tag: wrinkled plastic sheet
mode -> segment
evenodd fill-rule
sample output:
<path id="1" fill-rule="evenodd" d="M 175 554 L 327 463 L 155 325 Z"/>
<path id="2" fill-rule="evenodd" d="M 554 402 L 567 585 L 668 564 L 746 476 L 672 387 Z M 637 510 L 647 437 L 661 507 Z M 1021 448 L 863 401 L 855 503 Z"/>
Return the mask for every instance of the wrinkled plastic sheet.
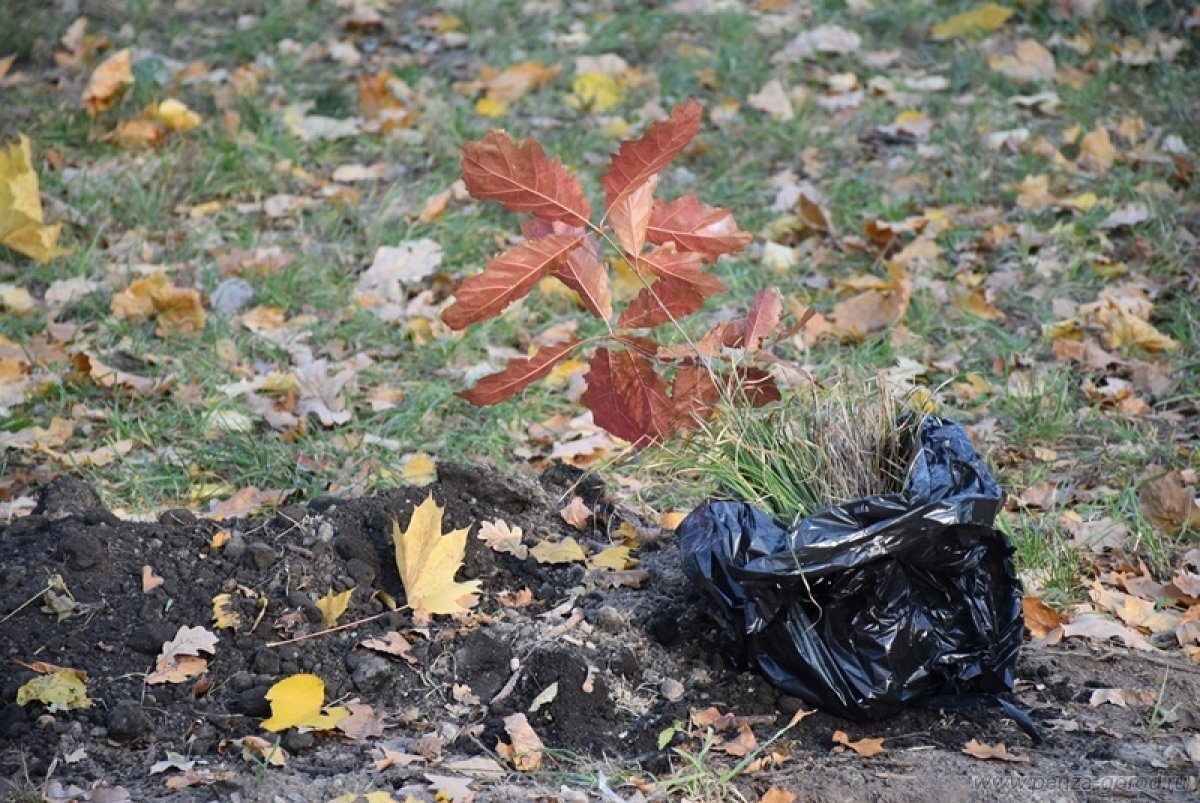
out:
<path id="1" fill-rule="evenodd" d="M 678 527 L 684 571 L 713 597 L 735 632 L 736 663 L 758 669 L 772 684 L 820 709 L 859 721 L 881 719 L 914 704 L 941 701 L 948 707 L 1000 701 L 997 695 L 1012 691 L 1023 632 L 1021 592 L 1006 536 L 992 527 L 1004 495 L 960 424 L 928 415 L 918 430 L 908 478 L 901 493 L 870 497 L 823 509 L 789 528 L 745 502 L 710 500 L 693 511 Z"/>

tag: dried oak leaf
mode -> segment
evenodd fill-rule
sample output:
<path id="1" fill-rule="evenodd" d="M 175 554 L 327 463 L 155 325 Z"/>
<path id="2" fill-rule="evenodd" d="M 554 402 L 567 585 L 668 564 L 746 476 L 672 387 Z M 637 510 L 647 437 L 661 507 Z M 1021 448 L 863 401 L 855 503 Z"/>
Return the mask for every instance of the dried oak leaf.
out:
<path id="1" fill-rule="evenodd" d="M 581 403 L 592 412 L 595 423 L 610 433 L 627 441 L 640 448 L 662 440 L 671 430 L 674 418 L 672 405 L 668 398 L 665 382 L 648 359 L 631 351 L 612 352 L 604 347 L 593 352 L 585 379 L 588 388 L 580 398 Z"/>
<path id="2" fill-rule="evenodd" d="M 1022 608 L 1026 627 L 1035 638 L 1043 638 L 1050 632 L 1062 624 L 1062 619 L 1058 612 L 1046 605 L 1039 596 L 1024 596 L 1022 600 Z"/>
<path id="3" fill-rule="evenodd" d="M 500 755 L 510 761 L 517 770 L 524 772 L 532 772 L 540 769 L 544 744 L 530 725 L 524 713 L 516 713 L 504 718 L 505 729 L 512 743 L 497 742 L 496 749 Z"/>
<path id="4" fill-rule="evenodd" d="M 527 212 L 544 220 L 559 221 L 576 226 L 586 225 L 590 217 L 591 207 L 579 184 L 557 160 L 551 161 L 537 142 L 531 138 L 521 145 L 513 142 L 504 131 L 492 130 L 482 140 L 469 143 L 462 149 L 462 168 L 463 180 L 471 196 L 479 200 L 495 200 L 511 212 Z"/>
<path id="5" fill-rule="evenodd" d="M 523 532 L 520 527 L 514 527 L 502 520 L 482 522 L 478 535 L 479 539 L 495 551 L 512 555 L 520 560 L 528 557 L 529 551 L 527 547 L 521 543 Z"/>
<path id="6" fill-rule="evenodd" d="M 702 113 L 700 105 L 694 99 L 673 108 L 667 120 L 652 124 L 641 138 L 622 142 L 617 153 L 611 158 L 609 168 L 601 180 L 606 196 L 606 209 L 610 210 L 626 195 L 637 190 L 652 175 L 658 173 L 683 150 L 699 130 Z"/>
<path id="7" fill-rule="evenodd" d="M 131 51 L 127 48 L 112 54 L 97 66 L 90 78 L 82 99 L 83 104 L 89 116 L 95 116 L 115 104 L 124 90 L 135 82 L 131 67 Z"/>
<path id="8" fill-rule="evenodd" d="M 962 749 L 963 753 L 982 760 L 997 760 L 1016 763 L 1027 763 L 1031 759 L 1027 756 L 1010 753 L 1002 742 L 992 745 L 972 739 Z"/>
<path id="9" fill-rule="evenodd" d="M 443 508 L 436 503 L 431 493 L 425 501 L 414 509 L 407 528 L 402 531 L 398 522 L 393 522 L 393 538 L 397 565 L 405 591 L 407 604 L 414 610 L 432 614 L 465 613 L 477 601 L 472 597 L 480 591 L 481 582 L 477 580 L 457 582 L 453 579 L 464 558 L 468 529 L 461 529 L 442 534 Z"/>
<path id="10" fill-rule="evenodd" d="M 835 744 L 843 745 L 863 757 L 871 757 L 887 751 L 883 746 L 883 739 L 877 738 L 865 738 L 852 742 L 844 731 L 838 730 L 833 735 L 832 739 Z"/>
<path id="11" fill-rule="evenodd" d="M 695 195 L 690 194 L 665 203 L 659 202 L 655 204 L 647 229 L 647 239 L 652 243 L 660 245 L 672 243 L 680 250 L 700 253 L 704 262 L 714 262 L 720 255 L 740 252 L 751 242 L 752 235 L 739 229 L 729 209 L 704 206 Z"/>
<path id="12" fill-rule="evenodd" d="M 549 375 L 558 363 L 583 342 L 573 336 L 566 341 L 541 348 L 529 358 L 512 358 L 501 371 L 483 377 L 470 389 L 456 394 L 475 405 L 488 405 L 497 403 L 519 392 L 532 383 Z"/>
<path id="13" fill-rule="evenodd" d="M 1156 529 L 1170 535 L 1176 534 L 1186 527 L 1195 529 L 1200 527 L 1200 504 L 1197 504 L 1194 490 L 1185 484 L 1180 471 L 1170 471 L 1143 484 L 1139 491 L 1139 510 Z"/>

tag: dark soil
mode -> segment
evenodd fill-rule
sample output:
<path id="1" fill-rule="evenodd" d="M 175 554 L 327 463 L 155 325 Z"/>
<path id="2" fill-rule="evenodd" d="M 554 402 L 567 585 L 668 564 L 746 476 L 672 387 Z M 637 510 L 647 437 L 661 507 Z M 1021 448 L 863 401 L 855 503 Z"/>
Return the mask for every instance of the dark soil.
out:
<path id="1" fill-rule="evenodd" d="M 446 464 L 431 489 L 399 488 L 361 500 L 318 498 L 306 507 L 291 505 L 267 520 L 209 521 L 184 510 L 166 511 L 155 524 L 118 520 L 90 487 L 67 477 L 45 487 L 37 511 L 0 532 L 0 776 L 35 800 L 44 788 L 123 786 L 134 799 L 328 800 L 349 791 L 380 790 L 432 800 L 425 774 L 456 775 L 453 760 L 494 753 L 507 715 L 521 711 L 554 754 L 541 774 L 474 780 L 478 800 L 525 799 L 560 788 L 613 787 L 624 800 L 636 794 L 621 778 L 668 776 L 682 765 L 672 746 L 696 752 L 703 741 L 680 731 L 666 750 L 658 748 L 660 733 L 710 705 L 748 720 L 762 743 L 803 704 L 728 664 L 722 631 L 707 600 L 685 583 L 672 535 L 649 528 L 603 501 L 603 488 L 563 468 L 550 471 L 539 482 Z M 1200 672 L 1185 660 L 1069 644 L 1024 654 L 1016 697 L 1050 738 L 1038 747 L 999 710 L 944 712 L 916 709 L 881 723 L 861 725 L 820 713 L 807 717 L 780 741 L 789 759 L 733 782 L 749 800 L 773 785 L 802 792 L 802 799 L 1090 799 L 1123 790 L 1150 799 L 1195 799 L 1199 716 Z M 640 528 L 641 543 L 635 554 L 650 577 L 641 587 L 598 588 L 580 564 L 549 566 L 499 553 L 471 537 L 460 579 L 481 578 L 485 591 L 473 615 L 417 628 L 408 612 L 394 612 L 354 628 L 273 648 L 269 643 L 323 629 L 315 600 L 331 590 L 356 589 L 343 623 L 387 610 L 380 591 L 403 603 L 390 535 L 393 519 L 403 524 L 430 491 L 445 508 L 448 528 L 500 519 L 523 529 L 527 543 L 573 535 L 593 553 L 606 546 L 623 519 Z M 283 733 L 288 766 L 267 770 L 245 759 L 233 740 L 249 735 L 276 738 L 260 727 L 270 708 L 263 694 L 278 680 L 303 671 L 324 679 L 327 701 L 362 700 L 385 720 L 385 734 L 358 742 L 333 734 Z M 210 627 L 220 638 L 205 675 L 177 684 L 147 685 L 144 680 L 163 644 L 183 625 Z M 50 663 L 86 671 L 93 707 L 51 714 L 39 704 L 16 705 L 17 689 L 36 675 L 15 661 Z M 185 755 L 213 782 L 171 792 L 163 782 L 180 773 L 149 774 L 168 751 Z M 1095 687 L 1161 691 L 1161 705 L 1090 706 Z M 413 663 L 362 649 L 361 641 L 396 630 L 413 643 Z M 581 494 L 598 514 L 591 532 L 577 533 L 557 513 L 573 494 Z M 982 762 L 960 752 L 969 740 L 1005 744 L 1029 763 Z M 63 619 L 41 609 L 50 576 L 59 575 L 78 607 Z M 835 730 L 885 740 L 886 753 L 867 759 L 832 744 Z M 213 596 L 229 592 L 244 624 L 237 631 L 213 628 Z M 379 741 L 422 760 L 376 771 L 371 753 Z M 533 605 L 506 608 L 499 593 L 531 589 Z M 145 594 L 141 588 L 144 564 L 165 582 Z M 555 683 L 558 695 L 531 712 L 534 701 Z M 712 757 L 709 762 L 718 775 L 735 760 Z M 210 546 L 221 529 L 231 535 L 223 547 Z"/>

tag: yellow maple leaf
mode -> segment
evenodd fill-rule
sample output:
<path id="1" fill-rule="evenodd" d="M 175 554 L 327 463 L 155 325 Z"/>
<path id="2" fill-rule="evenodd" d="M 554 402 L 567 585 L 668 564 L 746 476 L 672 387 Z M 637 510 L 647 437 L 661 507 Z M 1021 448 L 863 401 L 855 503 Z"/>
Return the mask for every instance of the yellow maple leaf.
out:
<path id="1" fill-rule="evenodd" d="M 1003 26 L 1014 13 L 1013 9 L 990 2 L 981 5 L 970 11 L 954 15 L 942 22 L 932 26 L 931 32 L 934 38 L 940 40 L 959 38 L 995 30 Z"/>
<path id="2" fill-rule="evenodd" d="M 33 678 L 18 689 L 16 701 L 18 705 L 25 705 L 33 701 L 38 701 L 48 706 L 50 712 L 62 711 L 92 706 L 92 700 L 87 697 L 85 683 L 73 669 L 64 669 Z"/>
<path id="3" fill-rule="evenodd" d="M 94 116 L 111 107 L 119 98 L 124 89 L 134 83 L 134 77 L 131 68 L 131 51 L 127 48 L 113 54 L 99 64 L 92 74 L 82 99 L 83 104 L 89 116 Z"/>
<path id="4" fill-rule="evenodd" d="M 567 104 L 574 108 L 597 113 L 604 113 L 620 105 L 623 99 L 620 84 L 612 76 L 598 72 L 586 72 L 576 77 L 573 83 L 571 94 L 567 96 Z"/>
<path id="5" fill-rule="evenodd" d="M 277 732 L 293 727 L 317 730 L 329 730 L 350 713 L 345 707 L 330 707 L 322 710 L 324 699 L 324 684 L 321 678 L 312 674 L 296 674 L 275 683 L 265 695 L 271 706 L 272 716 L 262 723 L 262 727 L 268 731 Z"/>
<path id="6" fill-rule="evenodd" d="M 37 176 L 33 170 L 30 143 L 27 137 L 21 135 L 17 142 L 0 149 L 0 243 L 41 263 L 71 252 L 57 245 L 61 224 L 45 226 Z"/>
<path id="7" fill-rule="evenodd" d="M 477 580 L 457 582 L 453 579 L 464 558 L 468 529 L 461 529 L 442 534 L 443 508 L 436 503 L 431 493 L 425 501 L 414 509 L 407 529 L 401 530 L 398 522 L 393 521 L 393 538 L 397 565 L 405 591 L 407 603 L 412 610 L 435 614 L 464 613 L 474 602 L 463 603 L 463 598 L 478 593 L 481 583 Z"/>
<path id="8" fill-rule="evenodd" d="M 343 592 L 336 594 L 331 590 L 324 596 L 317 601 L 316 606 L 321 613 L 324 625 L 328 628 L 334 627 L 347 609 L 353 592 L 353 587 Z"/>

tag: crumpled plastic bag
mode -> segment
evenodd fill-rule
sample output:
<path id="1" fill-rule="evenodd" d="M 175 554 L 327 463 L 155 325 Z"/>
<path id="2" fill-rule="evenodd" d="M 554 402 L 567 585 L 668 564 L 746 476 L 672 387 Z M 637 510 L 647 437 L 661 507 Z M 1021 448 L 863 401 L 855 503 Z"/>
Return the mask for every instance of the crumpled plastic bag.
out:
<path id="1" fill-rule="evenodd" d="M 820 510 L 789 530 L 763 511 L 741 501 L 707 501 L 691 513 L 677 528 L 685 573 L 711 595 L 737 634 L 739 665 L 755 667 L 775 686 L 825 711 L 861 721 L 884 718 L 914 704 L 943 704 L 949 709 L 987 702 L 1000 704 L 1019 718 L 997 695 L 1012 691 L 1023 632 L 1021 589 L 1011 558 L 1013 550 L 1006 536 L 992 527 L 1004 495 L 960 424 L 928 415 L 921 424 L 907 481 L 901 493 L 870 497 Z"/>

